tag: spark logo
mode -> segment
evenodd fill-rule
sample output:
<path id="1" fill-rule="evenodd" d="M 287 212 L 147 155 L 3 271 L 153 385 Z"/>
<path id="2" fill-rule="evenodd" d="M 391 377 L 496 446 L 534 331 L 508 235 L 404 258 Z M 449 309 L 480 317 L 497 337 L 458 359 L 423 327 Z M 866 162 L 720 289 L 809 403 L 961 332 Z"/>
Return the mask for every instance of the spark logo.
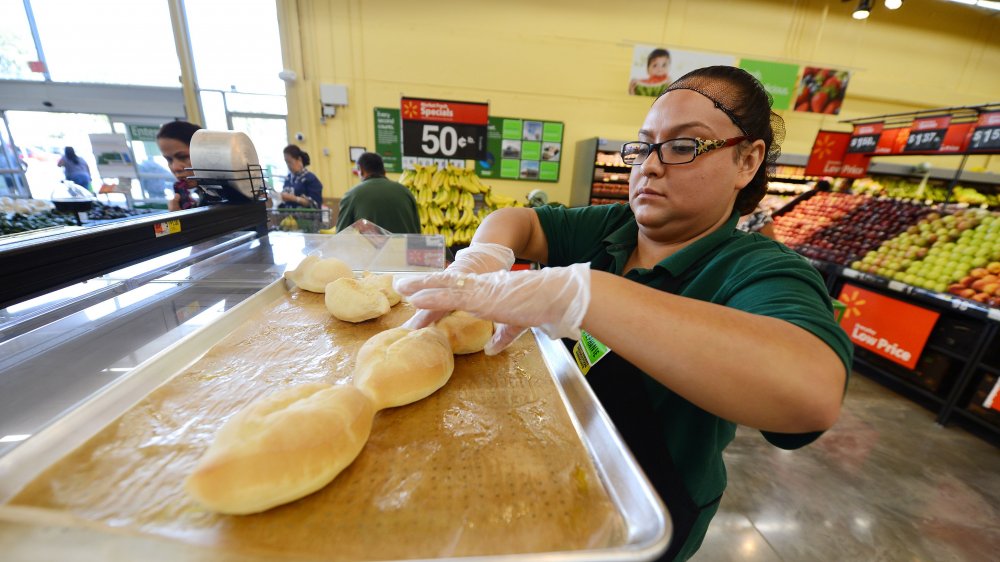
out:
<path id="1" fill-rule="evenodd" d="M 402 110 L 404 118 L 409 119 L 413 119 L 419 115 L 420 111 L 420 105 L 418 102 L 410 101 L 404 101 L 403 103 Z"/>
<path id="2" fill-rule="evenodd" d="M 866 304 L 866 300 L 861 297 L 858 291 L 856 290 L 849 294 L 842 294 L 840 299 L 847 307 L 843 318 L 847 319 L 853 316 L 861 317 L 861 312 L 860 307 Z"/>
<path id="3" fill-rule="evenodd" d="M 836 141 L 832 138 L 828 136 L 824 136 L 817 139 L 812 152 L 813 155 L 820 159 L 825 159 L 832 155 Z"/>

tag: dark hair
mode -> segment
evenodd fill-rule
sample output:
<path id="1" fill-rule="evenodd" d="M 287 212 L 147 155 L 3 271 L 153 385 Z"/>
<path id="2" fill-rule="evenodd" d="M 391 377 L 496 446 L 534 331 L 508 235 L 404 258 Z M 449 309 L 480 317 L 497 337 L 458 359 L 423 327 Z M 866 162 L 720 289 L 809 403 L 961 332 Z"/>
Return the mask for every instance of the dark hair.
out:
<path id="1" fill-rule="evenodd" d="M 366 152 L 358 157 L 357 163 L 358 169 L 369 175 L 376 176 L 383 176 L 386 174 L 384 164 L 382 157 L 378 154 L 369 152 Z"/>
<path id="2" fill-rule="evenodd" d="M 283 154 L 290 156 L 295 159 L 300 159 L 305 167 L 310 164 L 310 155 L 295 144 L 290 144 L 283 149 Z"/>
<path id="3" fill-rule="evenodd" d="M 73 147 L 67 146 L 64 152 L 66 160 L 67 159 L 75 164 L 79 164 L 81 159 L 77 156 Z"/>
<path id="4" fill-rule="evenodd" d="M 647 60 L 647 69 L 655 58 L 665 57 L 670 58 L 670 54 L 668 50 L 663 48 L 656 48 L 648 55 Z"/>
<path id="5" fill-rule="evenodd" d="M 753 212 L 766 193 L 768 183 L 776 160 L 780 154 L 780 146 L 784 138 L 784 121 L 772 111 L 772 98 L 758 80 L 743 69 L 730 66 L 710 66 L 691 71 L 673 83 L 667 90 L 688 89 L 698 92 L 713 101 L 716 107 L 723 111 L 748 138 L 738 149 L 742 151 L 755 140 L 759 139 L 765 142 L 765 158 L 748 184 L 741 189 L 736 198 L 735 207 L 742 215 Z"/>
<path id="6" fill-rule="evenodd" d="M 157 139 L 163 138 L 172 139 L 182 142 L 187 145 L 191 145 L 191 140 L 195 132 L 203 128 L 198 125 L 186 121 L 176 120 L 162 125 L 156 135 Z"/>

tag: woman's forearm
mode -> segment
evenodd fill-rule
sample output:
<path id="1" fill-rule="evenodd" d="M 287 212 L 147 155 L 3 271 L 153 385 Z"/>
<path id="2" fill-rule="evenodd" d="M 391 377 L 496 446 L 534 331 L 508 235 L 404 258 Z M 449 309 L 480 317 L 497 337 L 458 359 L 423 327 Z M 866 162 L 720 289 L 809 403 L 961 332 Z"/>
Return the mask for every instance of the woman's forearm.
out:
<path id="1" fill-rule="evenodd" d="M 605 272 L 593 271 L 591 275 L 591 301 L 582 327 L 624 358 L 681 396 L 703 409 L 728 420 L 764 430 L 793 433 L 824 430 L 830 427 L 838 417 L 845 378 L 844 365 L 829 346 L 805 330 L 782 320 L 756 315 L 714 304 L 662 292 Z"/>

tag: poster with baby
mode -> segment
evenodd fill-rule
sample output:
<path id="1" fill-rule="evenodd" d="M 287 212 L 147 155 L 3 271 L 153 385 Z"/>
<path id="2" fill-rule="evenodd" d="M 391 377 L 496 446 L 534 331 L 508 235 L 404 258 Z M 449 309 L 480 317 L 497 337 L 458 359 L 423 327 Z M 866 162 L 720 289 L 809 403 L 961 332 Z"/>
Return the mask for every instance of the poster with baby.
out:
<path id="1" fill-rule="evenodd" d="M 628 91 L 630 95 L 657 97 L 676 79 L 695 69 L 716 65 L 734 65 L 736 61 L 734 56 L 681 50 L 660 46 L 638 44 L 634 47 Z"/>

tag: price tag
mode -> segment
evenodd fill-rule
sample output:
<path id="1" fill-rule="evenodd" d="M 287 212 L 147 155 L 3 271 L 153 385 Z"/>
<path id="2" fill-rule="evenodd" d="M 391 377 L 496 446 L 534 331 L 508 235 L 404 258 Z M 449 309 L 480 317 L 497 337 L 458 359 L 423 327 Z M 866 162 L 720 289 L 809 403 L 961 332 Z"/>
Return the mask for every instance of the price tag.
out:
<path id="1" fill-rule="evenodd" d="M 403 155 L 407 157 L 462 160 L 482 158 L 485 152 L 487 139 L 488 105 L 484 103 L 477 103 L 409 98 L 402 98 L 401 105 Z"/>
<path id="2" fill-rule="evenodd" d="M 892 280 L 888 282 L 888 288 L 895 291 L 901 292 L 905 292 L 908 287 L 906 284 L 898 281 Z"/>
<path id="3" fill-rule="evenodd" d="M 876 124 L 856 125 L 853 132 L 847 148 L 847 153 L 855 153 L 870 154 L 875 152 L 880 139 L 883 126 L 882 122 Z"/>
<path id="4" fill-rule="evenodd" d="M 160 237 L 181 232 L 181 224 L 180 220 L 171 220 L 166 222 L 154 223 L 153 228 L 155 237 Z"/>
<path id="5" fill-rule="evenodd" d="M 1000 150 L 1000 126 L 993 126 L 991 127 L 979 127 L 975 129 L 969 143 L 968 150 L 973 151 L 977 151 Z"/>
<path id="6" fill-rule="evenodd" d="M 995 321 L 1000 321 L 1000 309 L 990 308 L 987 312 L 987 317 Z"/>
<path id="7" fill-rule="evenodd" d="M 845 268 L 842 272 L 842 276 L 852 279 L 857 279 L 861 277 L 861 272 L 850 268 Z"/>
<path id="8" fill-rule="evenodd" d="M 913 122 L 910 132 L 903 150 L 905 152 L 930 152 L 937 151 L 941 146 L 948 128 L 951 118 L 948 116 L 944 117 L 935 117 L 918 119 Z"/>

